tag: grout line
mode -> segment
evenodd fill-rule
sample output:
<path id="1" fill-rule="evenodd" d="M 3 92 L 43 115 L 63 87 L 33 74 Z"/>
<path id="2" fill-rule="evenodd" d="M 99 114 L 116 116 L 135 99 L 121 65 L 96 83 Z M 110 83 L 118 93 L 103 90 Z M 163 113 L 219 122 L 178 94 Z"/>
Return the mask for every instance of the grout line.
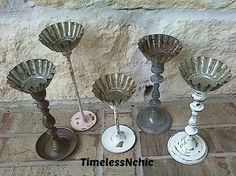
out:
<path id="1" fill-rule="evenodd" d="M 214 125 L 198 125 L 198 128 L 201 129 L 213 128 L 217 128 L 232 127 L 236 127 L 236 124 L 216 124 Z M 169 129 L 174 130 L 182 130 L 186 127 L 184 126 L 173 126 Z"/>
<path id="2" fill-rule="evenodd" d="M 8 138 L 29 137 L 34 137 L 39 136 L 45 132 L 40 132 L 38 133 L 10 133 L 0 134 L 0 138 Z M 223 128 L 232 127 L 236 127 L 236 124 L 217 124 L 215 125 L 199 125 L 198 128 L 200 129 L 217 128 Z M 95 132 L 90 131 L 80 132 L 79 133 L 75 132 L 77 135 L 84 134 L 89 134 L 87 135 L 94 134 L 101 134 L 103 132 L 104 128 L 104 126 L 102 130 L 102 127 L 100 132 L 93 131 Z M 185 126 L 176 126 L 172 127 L 171 126 L 170 130 L 184 130 Z M 134 131 L 138 133 L 140 131 L 136 124 L 136 120 L 135 122 L 136 117 L 137 116 L 131 118 L 135 121 L 133 121 L 133 126 L 136 127 Z M 104 111 L 102 109 L 101 112 L 99 113 L 104 115 Z M 134 110 L 134 114 L 137 115 L 137 110 Z M 103 122 L 101 120 L 102 126 L 104 123 L 104 119 Z M 101 118 L 102 119 L 105 117 Z M 133 107 L 132 109 L 134 109 Z"/>
<path id="3" fill-rule="evenodd" d="M 223 153 L 209 153 L 208 156 L 211 157 L 236 157 L 236 152 L 227 152 Z"/>
<path id="4" fill-rule="evenodd" d="M 140 142 L 139 129 L 136 123 L 136 118 L 138 113 L 138 109 L 136 108 L 131 108 L 132 124 L 135 131 L 136 136 L 137 140 L 136 138 L 136 143 L 134 147 L 135 147 L 135 159 L 141 158 L 141 146 Z M 144 175 L 143 171 L 143 167 L 141 166 L 137 167 L 135 167 L 135 175 L 138 176 L 142 176 Z"/>
<path id="5" fill-rule="evenodd" d="M 36 161 L 17 162 L 13 163 L 14 162 L 4 162 L 0 163 L 0 168 L 9 167 L 25 167 L 34 166 L 32 167 L 37 166 L 64 166 L 74 164 L 76 164 L 74 163 L 79 164 L 79 162 L 82 166 L 82 161 L 79 159 L 75 159 L 71 160 L 55 161 L 40 160 Z"/>
<path id="6" fill-rule="evenodd" d="M 104 110 L 99 110 L 97 114 L 98 118 L 100 118 L 101 127 L 99 131 L 99 139 L 98 144 L 96 150 L 96 159 L 98 160 L 102 160 L 103 158 L 103 147 L 101 143 L 101 135 L 104 130 L 104 117 L 105 113 Z M 103 167 L 101 166 L 95 166 L 94 168 L 94 172 L 95 176 L 102 176 L 103 174 Z"/>
<path id="7" fill-rule="evenodd" d="M 213 125 L 200 125 L 199 128 L 215 128 L 228 127 L 235 127 L 236 125 L 236 124 L 217 124 Z"/>
<path id="8" fill-rule="evenodd" d="M 169 159 L 172 157 L 169 155 L 164 155 L 162 156 L 152 156 L 146 157 L 142 157 L 142 159 L 146 159 L 147 157 L 147 159 L 156 160 Z"/>
<path id="9" fill-rule="evenodd" d="M 0 104 L 0 109 L 5 112 L 5 111 L 10 110 L 13 112 L 20 112 L 15 109 L 20 109 L 25 112 L 26 111 L 34 112 L 35 111 L 39 113 L 41 113 L 40 112 L 36 106 L 36 105 L 35 101 L 31 100 L 26 100 L 6 101 L 2 101 L 1 99 Z M 77 107 L 76 100 L 51 100 L 50 103 L 50 107 L 49 105 L 50 110 L 61 110 L 61 108 L 68 111 L 75 111 Z M 213 103 L 216 104 L 229 103 L 233 103 L 234 105 L 236 97 L 232 95 L 223 95 L 219 96 L 213 95 L 207 99 L 204 104 L 209 104 Z M 172 104 L 173 105 L 190 105 L 187 103 L 192 101 L 192 98 L 188 96 L 189 97 L 176 97 L 174 98 L 170 97 L 165 100 L 162 101 L 163 106 Z M 109 111 L 111 109 L 103 103 L 102 102 L 98 102 L 96 99 L 92 98 L 90 99 L 86 98 L 82 98 L 83 105 L 84 109 L 90 109 L 90 108 L 95 106 L 100 108 L 101 109 L 105 109 Z M 127 109 L 127 107 L 131 107 L 133 105 L 138 108 L 143 108 L 147 107 L 148 103 L 148 101 L 132 101 L 134 102 L 129 102 L 125 103 L 120 106 L 119 110 L 124 109 L 122 108 Z"/>
<path id="10" fill-rule="evenodd" d="M 216 157 L 236 157 L 236 152 L 226 152 L 224 153 L 208 153 L 207 157 L 211 158 Z M 147 157 L 147 159 L 158 160 L 169 159 L 173 158 L 169 155 L 164 155 L 162 156 L 154 156 L 142 157 L 142 159 L 146 159 Z"/>
<path id="11" fill-rule="evenodd" d="M 0 134 L 0 138 L 16 138 L 20 137 L 18 138 L 31 137 L 38 137 L 44 133 L 46 131 L 39 133 L 10 133 Z M 89 131 L 81 132 L 74 131 L 76 135 L 86 135 L 84 134 L 88 135 L 95 134 L 99 134 L 99 133 L 94 131 L 94 132 Z M 72 129 L 71 127 L 70 129 Z"/>

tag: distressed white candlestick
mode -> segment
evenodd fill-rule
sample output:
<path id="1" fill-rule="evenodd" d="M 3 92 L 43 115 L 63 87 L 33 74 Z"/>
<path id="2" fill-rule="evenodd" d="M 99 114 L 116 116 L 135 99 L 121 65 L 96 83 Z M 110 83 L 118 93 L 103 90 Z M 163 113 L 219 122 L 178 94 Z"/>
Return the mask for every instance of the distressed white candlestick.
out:
<path id="1" fill-rule="evenodd" d="M 197 164 L 204 160 L 206 157 L 208 152 L 208 148 L 205 141 L 198 135 L 197 136 L 198 131 L 197 126 L 197 117 L 199 112 L 203 111 L 204 107 L 204 105 L 200 102 L 207 98 L 207 93 L 194 90 L 193 89 L 192 94 L 194 100 L 190 105 L 191 111 L 192 109 L 192 114 L 187 126 L 185 127 L 185 131 L 176 133 L 177 134 L 172 135 L 168 141 L 168 151 L 173 158 L 177 161 L 183 164 L 191 165 L 193 164 Z"/>

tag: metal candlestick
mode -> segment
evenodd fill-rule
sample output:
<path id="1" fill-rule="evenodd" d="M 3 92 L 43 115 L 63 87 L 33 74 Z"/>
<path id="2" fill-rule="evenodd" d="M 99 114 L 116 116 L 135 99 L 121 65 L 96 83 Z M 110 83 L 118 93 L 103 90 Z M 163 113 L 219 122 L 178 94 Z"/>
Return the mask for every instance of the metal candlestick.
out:
<path id="1" fill-rule="evenodd" d="M 87 111 L 83 111 L 83 110 L 79 94 L 79 91 L 77 86 L 71 59 L 72 50 L 77 46 L 81 39 L 84 33 L 84 28 L 80 24 L 73 22 L 60 22 L 47 27 L 40 33 L 39 37 L 39 41 L 53 51 L 60 52 L 61 52 L 63 56 L 67 59 L 68 64 L 70 73 L 74 87 L 77 101 L 79 110 L 80 111 L 75 114 L 74 114 L 71 120 L 71 124 L 73 128 L 79 131 L 83 131 L 87 130 L 91 128 L 95 125 L 97 121 L 97 117 L 96 116 L 93 112 Z"/>
<path id="2" fill-rule="evenodd" d="M 206 143 L 198 134 L 197 121 L 197 117 L 198 113 L 204 109 L 203 101 L 207 98 L 208 92 L 213 91 L 219 88 L 229 81 L 231 77 L 231 70 L 227 66 L 227 65 L 215 59 L 207 57 L 197 57 L 186 60 L 181 64 L 179 69 L 182 77 L 192 89 L 192 96 L 194 100 L 190 105 L 191 111 L 192 109 L 192 114 L 187 126 L 185 127 L 185 131 L 177 133 L 171 136 L 168 142 L 168 151 L 173 158 L 180 163 L 190 165 L 194 164 L 198 164 L 206 158 L 208 152 L 208 148 Z"/>
<path id="3" fill-rule="evenodd" d="M 20 91 L 30 94 L 37 102 L 37 106 L 41 111 L 43 115 L 43 125 L 47 128 L 47 132 L 41 135 L 38 140 L 36 146 L 36 150 L 39 156 L 47 160 L 59 160 L 63 159 L 73 152 L 72 151 L 76 148 L 77 140 L 76 136 L 72 130 L 65 128 L 57 128 L 54 126 L 56 121 L 54 117 L 50 113 L 48 108 L 49 102 L 45 100 L 46 94 L 46 89 L 53 77 L 55 73 L 55 67 L 52 62 L 44 59 L 36 59 L 34 60 L 29 60 L 21 63 L 13 68 L 9 73 L 7 77 L 8 81 L 7 81 L 10 86 Z"/>
<path id="4" fill-rule="evenodd" d="M 162 34 L 154 34 L 152 35 L 146 36 L 141 39 L 138 44 L 139 49 L 147 59 L 151 61 L 152 65 L 151 70 L 154 74 L 151 78 L 151 80 L 154 84 L 154 89 L 152 93 L 152 98 L 149 102 L 150 106 L 145 108 L 144 110 L 140 111 L 137 117 L 137 124 L 141 130 L 151 134 L 159 134 L 164 132 L 170 128 L 171 124 L 171 119 L 169 115 L 166 110 L 160 107 L 161 105 L 159 88 L 159 84 L 163 82 L 164 78 L 160 74 L 164 72 L 164 64 L 172 59 L 179 53 L 182 48 L 181 43 L 174 37 Z"/>
<path id="5" fill-rule="evenodd" d="M 105 148 L 110 151 L 114 153 L 120 153 L 125 152 L 132 148 L 134 146 L 136 139 L 135 133 L 128 126 L 122 125 L 119 124 L 118 107 L 121 104 L 127 101 L 134 94 L 136 86 L 134 80 L 128 76 L 121 74 L 109 74 L 99 78 L 93 85 L 93 92 L 97 98 L 106 103 L 107 103 L 114 112 L 114 115 L 115 125 L 108 128 L 103 132 L 102 137 L 102 143 Z"/>

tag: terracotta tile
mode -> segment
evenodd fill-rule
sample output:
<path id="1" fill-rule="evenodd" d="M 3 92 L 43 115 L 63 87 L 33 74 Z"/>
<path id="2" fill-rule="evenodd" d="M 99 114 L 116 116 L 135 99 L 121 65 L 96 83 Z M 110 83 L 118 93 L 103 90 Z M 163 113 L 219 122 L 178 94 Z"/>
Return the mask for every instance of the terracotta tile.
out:
<path id="1" fill-rule="evenodd" d="M 115 167 L 113 168 L 108 168 L 103 172 L 103 176 L 133 176 L 137 175 L 135 173 L 135 168 L 133 167 Z"/>
<path id="2" fill-rule="evenodd" d="M 224 152 L 236 152 L 236 127 L 227 127 L 223 128 L 216 128 L 214 129 L 214 133 L 217 139 L 218 144 L 219 144 Z"/>
<path id="3" fill-rule="evenodd" d="M 71 164 L 73 165 L 55 166 L 34 166 L 18 167 L 14 167 L 0 168 L 0 175 L 5 176 L 30 176 L 47 176 L 79 176 L 77 175 L 89 176 L 94 175 L 93 168 L 91 167 L 83 167 L 79 164 Z"/>
<path id="4" fill-rule="evenodd" d="M 31 137 L 13 138 L 8 138 L 3 148 L 1 153 L 0 162 L 21 162 L 33 160 L 41 160 L 41 159 L 37 154 L 35 149 L 35 145 L 38 137 L 34 136 L 35 137 Z"/>
<path id="5" fill-rule="evenodd" d="M 120 166 L 115 166 L 117 167 L 111 166 L 104 166 L 103 171 L 103 175 L 116 175 L 118 176 L 119 174 L 123 175 L 127 175 L 127 176 L 136 174 L 135 173 L 135 166 L 126 166 L 128 167 Z M 133 147 L 132 149 L 124 153 L 118 154 L 112 153 L 108 151 L 105 149 L 103 149 L 104 153 L 103 157 L 104 159 L 107 158 L 110 160 L 125 160 L 126 158 L 130 159 L 134 159 L 135 157 L 135 150 Z"/>
<path id="6" fill-rule="evenodd" d="M 5 145 L 9 139 L 7 138 L 0 138 L 0 156 L 1 156 Z"/>
<path id="7" fill-rule="evenodd" d="M 80 159 L 83 158 L 96 159 L 96 155 L 98 143 L 99 141 L 100 143 L 99 139 L 99 135 L 97 134 L 82 134 L 80 133 L 77 137 L 78 141 L 77 146 L 73 153 L 68 157 L 64 160 Z"/>
<path id="8" fill-rule="evenodd" d="M 6 141 L 1 153 L 0 162 L 20 162 L 27 161 L 40 160 L 44 160 L 38 156 L 35 149 L 36 142 L 38 138 L 37 136 L 28 136 L 30 137 L 9 138 Z M 98 140 L 98 134 L 81 134 L 77 137 L 78 141 L 78 144 L 76 148 L 72 154 L 65 159 L 66 160 L 70 160 L 84 158 L 96 159 L 97 146 L 99 141 Z M 5 139 L 7 138 L 2 138 Z"/>
<path id="9" fill-rule="evenodd" d="M 227 158 L 227 160 L 229 164 L 229 166 L 227 165 L 223 165 L 221 166 L 227 169 L 229 168 L 227 167 L 230 167 L 232 171 L 232 175 L 236 175 L 236 157 L 229 157 L 231 158 Z"/>
<path id="10" fill-rule="evenodd" d="M 130 150 L 124 153 L 118 154 L 117 154 L 107 151 L 104 147 L 103 152 L 104 150 L 103 158 L 107 158 L 111 159 L 109 158 L 116 159 L 120 159 L 129 158 L 133 158 L 134 160 L 135 156 L 135 149 L 133 148 Z"/>
<path id="11" fill-rule="evenodd" d="M 231 134 L 236 134 L 236 127 L 226 127 L 224 128 L 212 128 L 202 129 L 204 128 L 199 129 L 199 134 L 206 142 L 208 146 L 209 152 L 213 153 L 230 152 L 235 152 L 236 150 L 235 148 L 236 144 L 236 136 Z M 139 134 L 140 136 L 140 140 L 142 157 L 157 156 L 159 156 L 168 155 L 167 146 L 166 148 L 168 140 L 171 135 L 177 132 L 176 130 L 170 130 L 160 135 L 151 135 L 144 132 L 140 132 Z"/>
<path id="12" fill-rule="evenodd" d="M 235 134 L 236 132 L 236 127 L 223 127 L 219 128 L 215 128 L 203 129 L 199 129 L 199 133 L 207 143 L 209 150 L 209 152 L 214 153 L 220 153 L 225 152 L 223 153 L 230 152 L 235 152 L 236 150 L 235 145 L 236 147 L 236 136 L 231 134 Z"/>
<path id="13" fill-rule="evenodd" d="M 0 123 L 0 133 L 4 133 L 8 131 L 9 131 L 9 128 L 10 130 L 14 121 L 14 117 L 9 113 L 4 113 L 2 116 Z"/>
<path id="14" fill-rule="evenodd" d="M 119 123 L 122 124 L 126 125 L 130 127 L 132 127 L 132 116 L 131 112 L 118 112 L 119 119 Z M 111 126 L 115 125 L 113 114 L 114 113 L 110 112 L 105 111 L 104 118 L 104 127 L 107 128 Z"/>
<path id="15" fill-rule="evenodd" d="M 205 109 L 201 112 L 199 114 L 198 119 L 198 124 L 201 125 L 207 125 L 226 124 L 234 124 L 236 123 L 235 118 L 236 110 L 235 106 L 231 103 L 225 103 L 223 104 L 219 103 L 215 103 L 213 104 L 205 104 Z M 181 105 L 166 105 L 165 107 L 171 116 L 173 121 L 172 126 L 172 127 L 181 126 L 185 126 L 188 122 L 189 119 L 191 115 L 191 110 L 189 106 L 190 105 L 183 104 L 179 104 Z M 224 117 L 226 118 L 221 118 Z"/>
<path id="16" fill-rule="evenodd" d="M 39 112 L 15 112 L 8 115 L 5 115 L 0 124 L 0 132 L 3 133 L 9 133 L 13 134 L 16 133 L 27 134 L 38 133 L 42 133 L 46 131 L 46 128 L 42 125 L 42 121 L 43 115 Z M 70 120 L 72 116 L 75 112 L 74 111 L 70 111 L 50 110 L 51 114 L 55 117 L 56 121 L 55 127 L 56 126 L 62 127 L 60 126 L 66 127 L 71 129 Z M 101 129 L 100 117 L 98 117 L 98 121 L 97 123 L 89 132 L 95 133 L 99 133 L 100 127 Z"/>
<path id="17" fill-rule="evenodd" d="M 154 166 L 149 166 L 143 167 L 144 172 L 144 176 L 155 176 L 153 175 L 162 176 L 226 176 L 226 175 L 230 176 L 232 172 L 228 166 L 229 165 L 226 160 L 225 158 L 206 158 L 202 163 L 195 165 L 189 166 L 178 163 L 172 159 L 154 160 L 153 165 Z"/>
<path id="18" fill-rule="evenodd" d="M 199 129 L 199 134 L 204 140 L 206 142 L 208 147 L 208 151 L 213 153 L 222 152 L 222 150 L 220 146 L 218 145 L 217 144 L 214 139 L 215 139 L 214 128 L 209 128 L 211 129 Z"/>
<path id="19" fill-rule="evenodd" d="M 148 134 L 144 132 L 140 131 L 142 132 L 139 132 L 140 137 L 141 153 L 142 157 L 157 156 L 164 155 L 168 155 L 167 146 L 166 148 L 167 142 L 168 140 L 171 135 L 172 131 L 168 131 L 159 135 L 154 135 Z"/>
<path id="20" fill-rule="evenodd" d="M 42 117 L 43 117 L 41 113 L 37 112 L 19 112 L 21 113 L 13 112 L 15 113 L 11 113 L 12 118 L 14 118 L 14 120 L 11 126 L 5 133 L 12 133 L 10 134 L 18 133 L 16 134 L 22 133 L 20 134 L 25 133 L 31 134 L 34 133 L 41 133 L 46 131 L 45 127 L 43 127 L 42 122 Z"/>

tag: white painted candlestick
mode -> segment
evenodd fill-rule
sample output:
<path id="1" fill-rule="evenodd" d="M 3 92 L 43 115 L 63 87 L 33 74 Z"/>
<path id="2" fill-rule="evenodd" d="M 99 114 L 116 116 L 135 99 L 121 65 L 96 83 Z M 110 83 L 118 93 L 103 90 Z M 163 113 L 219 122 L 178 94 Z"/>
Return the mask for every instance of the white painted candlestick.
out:
<path id="1" fill-rule="evenodd" d="M 205 141 L 198 135 L 197 136 L 198 131 L 197 126 L 197 117 L 198 113 L 202 111 L 204 109 L 204 105 L 200 102 L 207 98 L 207 93 L 205 92 L 199 92 L 195 90 L 192 91 L 192 96 L 194 100 L 190 105 L 191 111 L 192 109 L 192 114 L 188 124 L 185 128 L 185 131 L 176 133 L 177 134 L 172 135 L 168 141 L 167 148 L 168 146 L 168 151 L 173 158 L 177 161 L 183 164 L 191 165 L 200 163 L 201 162 L 206 158 L 208 152 L 208 148 Z"/>
<path id="2" fill-rule="evenodd" d="M 117 112 L 117 108 L 112 106 L 109 106 L 113 109 L 114 113 L 115 126 L 112 126 L 108 128 L 103 132 L 102 137 L 102 144 L 105 148 L 111 152 L 116 153 L 121 153 L 125 152 L 129 150 L 134 146 L 136 139 L 135 132 L 134 134 L 133 130 L 128 127 L 124 125 L 120 125 L 119 122 L 119 118 Z"/>
<path id="3" fill-rule="evenodd" d="M 89 111 L 83 111 L 81 102 L 78 89 L 76 82 L 73 68 L 70 56 L 71 56 L 71 52 L 66 52 L 68 53 L 63 53 L 63 56 L 65 56 L 69 65 L 69 69 L 74 87 L 76 95 L 77 102 L 78 104 L 79 112 L 78 112 L 72 116 L 71 121 L 71 126 L 75 129 L 79 131 L 84 131 L 88 130 L 93 127 L 96 123 L 97 122 L 97 118 L 95 114 L 93 112 Z"/>

